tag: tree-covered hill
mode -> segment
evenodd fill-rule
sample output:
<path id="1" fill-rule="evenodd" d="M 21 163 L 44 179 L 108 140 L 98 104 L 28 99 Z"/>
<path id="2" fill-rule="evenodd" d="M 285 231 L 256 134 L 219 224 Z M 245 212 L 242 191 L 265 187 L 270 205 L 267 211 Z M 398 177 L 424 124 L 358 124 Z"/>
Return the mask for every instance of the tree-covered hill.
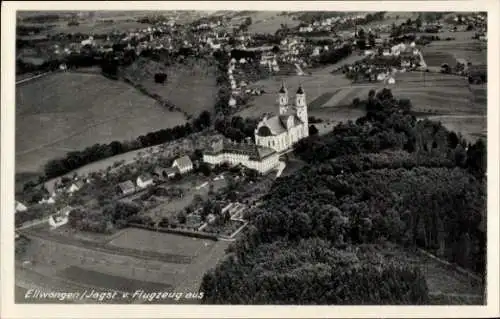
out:
<path id="1" fill-rule="evenodd" d="M 251 223 L 245 234 L 230 247 L 230 257 L 205 276 L 201 289 L 205 294 L 207 303 L 264 304 L 424 304 L 430 301 L 425 275 L 418 266 L 404 258 L 405 252 L 419 247 L 484 276 L 485 267 L 485 234 L 481 224 L 486 207 L 486 183 L 484 174 L 486 167 L 486 149 L 483 140 L 469 146 L 456 134 L 445 129 L 441 124 L 428 121 L 417 121 L 411 114 L 411 102 L 396 100 L 388 89 L 376 94 L 372 92 L 365 103 L 367 114 L 355 123 L 339 124 L 329 135 L 308 137 L 297 148 L 295 153 L 309 163 L 296 174 L 278 179 L 264 199 L 264 204 L 249 216 Z M 386 254 L 389 246 L 394 253 Z"/>

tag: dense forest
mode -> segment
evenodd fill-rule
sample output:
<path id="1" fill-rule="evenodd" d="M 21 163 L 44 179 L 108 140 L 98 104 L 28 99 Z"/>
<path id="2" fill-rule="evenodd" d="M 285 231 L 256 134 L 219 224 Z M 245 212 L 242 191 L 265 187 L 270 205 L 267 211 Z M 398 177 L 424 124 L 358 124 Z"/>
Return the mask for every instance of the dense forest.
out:
<path id="1" fill-rule="evenodd" d="M 200 289 L 205 293 L 205 303 L 231 304 L 424 304 L 429 302 L 428 288 L 422 271 L 404 258 L 405 253 L 420 247 L 484 276 L 485 268 L 485 239 L 484 224 L 486 196 L 486 143 L 481 140 L 470 146 L 458 135 L 445 129 L 441 124 L 429 121 L 418 121 L 411 114 L 411 101 L 394 99 L 389 89 L 370 93 L 367 100 L 360 102 L 361 107 L 366 107 L 366 115 L 354 123 L 339 124 L 331 133 L 324 136 L 312 136 L 300 143 L 294 152 L 309 164 L 295 174 L 277 179 L 271 190 L 264 198 L 263 204 L 249 216 L 250 224 L 244 235 L 230 247 L 228 258 L 205 275 Z"/>

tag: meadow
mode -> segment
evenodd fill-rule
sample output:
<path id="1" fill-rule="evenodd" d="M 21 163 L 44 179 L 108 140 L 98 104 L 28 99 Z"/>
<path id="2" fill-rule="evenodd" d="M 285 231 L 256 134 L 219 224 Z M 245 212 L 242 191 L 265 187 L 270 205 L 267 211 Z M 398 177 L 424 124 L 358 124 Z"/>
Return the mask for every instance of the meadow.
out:
<path id="1" fill-rule="evenodd" d="M 79 150 L 97 143 L 106 143 L 116 140 L 129 140 L 151 131 L 174 126 L 185 122 L 185 116 L 179 112 L 171 112 L 152 99 L 144 95 L 133 87 L 125 83 L 108 79 L 100 75 L 65 72 L 51 74 L 16 86 L 16 172 L 38 172 L 48 160 L 61 156 L 70 151 Z"/>
<path id="2" fill-rule="evenodd" d="M 31 261 L 28 266 L 16 268 L 16 283 L 20 292 L 30 287 L 41 287 L 47 289 L 65 289 L 69 291 L 81 291 L 85 289 L 125 291 L 133 291 L 139 289 L 147 291 L 169 290 L 180 291 L 198 291 L 201 278 L 205 271 L 215 266 L 224 255 L 227 242 L 210 241 L 182 236 L 135 229 L 126 229 L 116 236 L 111 235 L 108 239 L 107 251 L 96 250 L 77 243 L 63 243 L 58 239 L 47 237 L 32 237 L 31 241 L 24 256 L 22 261 Z M 140 258 L 136 256 L 127 255 L 124 251 L 144 249 L 157 254 L 164 254 L 166 248 L 171 254 L 181 253 L 192 257 L 190 263 L 171 263 L 152 258 Z M 147 255 L 149 251 L 145 250 L 143 254 Z"/>
<path id="3" fill-rule="evenodd" d="M 456 65 L 456 59 L 464 59 L 474 65 L 487 65 L 487 56 L 486 43 L 481 41 L 472 39 L 474 32 L 447 32 L 436 34 L 441 38 L 452 37 L 456 40 L 444 41 L 434 41 L 422 48 L 422 53 L 426 63 L 431 66 L 437 64 L 438 67 L 443 63 L 449 63 L 450 67 Z M 441 63 L 439 58 L 445 58 Z"/>
<path id="4" fill-rule="evenodd" d="M 121 233 L 118 237 L 113 238 L 107 245 L 126 248 L 150 250 L 162 253 L 184 255 L 186 254 L 192 257 L 195 257 L 204 253 L 212 247 L 215 242 L 211 240 L 187 237 L 167 233 L 153 232 L 147 230 L 132 228 L 130 228 Z"/>
<path id="5" fill-rule="evenodd" d="M 177 63 L 167 66 L 161 63 L 146 59 L 139 59 L 124 70 L 123 76 L 134 84 L 141 86 L 150 94 L 154 94 L 172 103 L 186 114 L 190 116 L 195 116 L 206 110 L 211 111 L 215 104 L 218 91 L 216 80 L 216 67 L 208 61 L 199 59 L 195 60 L 187 59 L 185 63 Z M 155 83 L 154 76 L 158 72 L 163 72 L 167 74 L 167 79 L 164 84 Z"/>
<path id="6" fill-rule="evenodd" d="M 378 82 L 359 84 L 353 84 L 341 74 L 332 75 L 324 68 L 313 71 L 311 76 L 276 76 L 254 83 L 252 86 L 265 88 L 268 93 L 255 97 L 247 107 L 237 113 L 242 117 L 257 117 L 267 112 L 278 112 L 277 92 L 283 80 L 288 87 L 292 104 L 296 89 L 300 83 L 305 90 L 309 107 L 309 115 L 321 118 L 326 121 L 315 125 L 321 134 L 330 130 L 337 123 L 357 119 L 364 114 L 363 109 L 351 106 L 355 98 L 362 100 L 367 98 L 370 90 L 379 90 L 385 87 L 390 88 L 395 98 L 405 98 L 410 99 L 414 110 L 418 117 L 424 117 L 433 116 L 433 119 L 440 121 L 450 129 L 461 132 L 466 139 L 473 140 L 486 134 L 486 117 L 487 113 L 486 92 L 486 86 L 476 87 L 469 85 L 466 78 L 453 75 L 427 72 L 411 72 L 399 73 L 395 74 L 396 84 L 390 85 Z"/>
<path id="7" fill-rule="evenodd" d="M 249 15 L 252 19 L 253 23 L 248 28 L 249 32 L 254 33 L 269 33 L 274 34 L 277 30 L 281 28 L 281 24 L 286 24 L 290 28 L 298 26 L 300 22 L 299 20 L 292 20 L 291 16 L 287 15 L 277 15 L 281 12 L 273 11 L 260 11 Z"/>

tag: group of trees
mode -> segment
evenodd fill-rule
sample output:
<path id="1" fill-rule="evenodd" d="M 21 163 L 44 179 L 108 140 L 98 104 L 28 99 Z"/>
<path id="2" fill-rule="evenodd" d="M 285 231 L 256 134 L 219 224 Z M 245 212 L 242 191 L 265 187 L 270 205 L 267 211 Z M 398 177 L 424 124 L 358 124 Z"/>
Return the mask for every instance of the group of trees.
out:
<path id="1" fill-rule="evenodd" d="M 248 138 L 254 138 L 254 131 L 258 121 L 258 119 L 251 118 L 247 118 L 243 119 L 241 116 L 234 116 L 230 118 L 227 117 L 222 119 L 216 120 L 214 126 L 216 130 L 228 138 L 237 142 L 241 142 Z"/>
<path id="2" fill-rule="evenodd" d="M 139 213 L 140 207 L 132 203 L 114 202 L 103 207 L 102 210 L 96 211 L 86 211 L 82 209 L 76 209 L 70 212 L 68 219 L 68 223 L 71 227 L 81 231 L 87 231 L 99 233 L 109 233 L 116 229 L 118 229 L 126 227 L 131 218 Z"/>
<path id="3" fill-rule="evenodd" d="M 457 166 L 468 169 L 480 179 L 486 170 L 486 150 L 484 140 L 479 140 L 472 144 L 468 143 L 457 134 L 446 129 L 442 124 L 428 120 L 418 121 L 411 113 L 411 101 L 404 99 L 395 99 L 389 89 L 384 89 L 378 92 L 370 91 L 368 100 L 360 102 L 366 109 L 366 115 L 355 122 L 341 123 L 334 128 L 332 132 L 320 138 L 310 137 L 299 142 L 295 152 L 305 160 L 311 162 L 319 162 L 343 155 L 365 153 L 369 152 L 373 153 L 385 150 L 402 150 L 412 153 L 426 153 L 454 162 Z"/>
<path id="4" fill-rule="evenodd" d="M 423 273 L 408 262 L 400 250 L 421 247 L 460 265 L 484 275 L 485 265 L 485 234 L 480 225 L 485 215 L 486 182 L 484 177 L 486 153 L 485 144 L 480 140 L 467 148 L 467 143 L 458 135 L 445 129 L 441 124 L 430 121 L 418 121 L 411 114 L 411 103 L 407 100 L 396 100 L 388 89 L 377 92 L 370 92 L 368 100 L 362 102 L 366 108 L 366 115 L 354 123 L 339 124 L 330 135 L 309 137 L 297 147 L 296 154 L 310 163 L 297 173 L 278 179 L 263 200 L 263 204 L 250 217 L 250 224 L 244 235 L 230 247 L 230 257 L 204 276 L 201 289 L 205 294 L 207 303 L 298 304 L 425 304 L 429 301 L 428 288 Z M 390 260 L 385 256 L 388 250 L 392 252 Z"/>
<path id="5" fill-rule="evenodd" d="M 352 49 L 350 45 L 345 44 L 342 47 L 331 50 L 326 51 L 322 52 L 316 61 L 320 64 L 334 64 L 347 57 L 352 53 Z"/>
<path id="6" fill-rule="evenodd" d="M 46 178 L 52 178 L 62 175 L 87 164 L 113 156 L 137 149 L 156 145 L 186 137 L 191 134 L 203 130 L 211 125 L 211 116 L 208 111 L 204 111 L 196 118 L 191 122 L 182 125 L 178 125 L 174 127 L 148 133 L 148 134 L 140 136 L 136 140 L 122 142 L 118 141 L 114 141 L 107 144 L 96 144 L 81 151 L 77 151 L 69 152 L 65 157 L 51 160 L 46 164 L 44 170 Z"/>

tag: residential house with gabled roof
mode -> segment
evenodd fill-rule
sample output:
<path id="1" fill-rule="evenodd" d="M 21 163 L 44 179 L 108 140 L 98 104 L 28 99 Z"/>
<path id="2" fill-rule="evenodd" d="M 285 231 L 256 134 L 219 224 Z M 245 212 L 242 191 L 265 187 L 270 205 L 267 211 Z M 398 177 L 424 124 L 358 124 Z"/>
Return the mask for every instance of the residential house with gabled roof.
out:
<path id="1" fill-rule="evenodd" d="M 172 168 L 176 168 L 178 169 L 180 174 L 184 174 L 188 172 L 193 170 L 193 164 L 189 156 L 185 155 L 185 156 L 180 157 L 173 161 Z"/>
<path id="2" fill-rule="evenodd" d="M 139 188 L 145 188 L 149 186 L 153 185 L 154 181 L 153 182 L 153 177 L 152 175 L 148 173 L 144 173 L 137 177 L 136 183 Z"/>
<path id="3" fill-rule="evenodd" d="M 48 221 L 51 228 L 57 228 L 68 223 L 69 219 L 69 214 L 73 211 L 73 207 L 69 206 L 67 206 L 62 209 L 57 212 L 57 213 L 50 216 Z"/>
<path id="4" fill-rule="evenodd" d="M 131 194 L 135 192 L 135 187 L 133 182 L 129 180 L 123 182 L 118 185 L 119 191 L 120 191 L 122 195 L 127 195 Z"/>
<path id="5" fill-rule="evenodd" d="M 84 181 L 80 180 L 76 180 L 78 181 L 73 182 L 67 190 L 68 193 L 73 193 L 81 189 L 84 185 L 85 184 Z"/>
<path id="6" fill-rule="evenodd" d="M 174 167 L 165 168 L 161 167 L 156 167 L 154 171 L 154 175 L 158 176 L 158 177 L 163 179 L 172 178 L 178 173 L 180 173 L 178 169 Z"/>
<path id="7" fill-rule="evenodd" d="M 18 201 L 15 201 L 15 213 L 21 212 L 25 212 L 27 209 L 27 207 L 22 203 Z"/>

